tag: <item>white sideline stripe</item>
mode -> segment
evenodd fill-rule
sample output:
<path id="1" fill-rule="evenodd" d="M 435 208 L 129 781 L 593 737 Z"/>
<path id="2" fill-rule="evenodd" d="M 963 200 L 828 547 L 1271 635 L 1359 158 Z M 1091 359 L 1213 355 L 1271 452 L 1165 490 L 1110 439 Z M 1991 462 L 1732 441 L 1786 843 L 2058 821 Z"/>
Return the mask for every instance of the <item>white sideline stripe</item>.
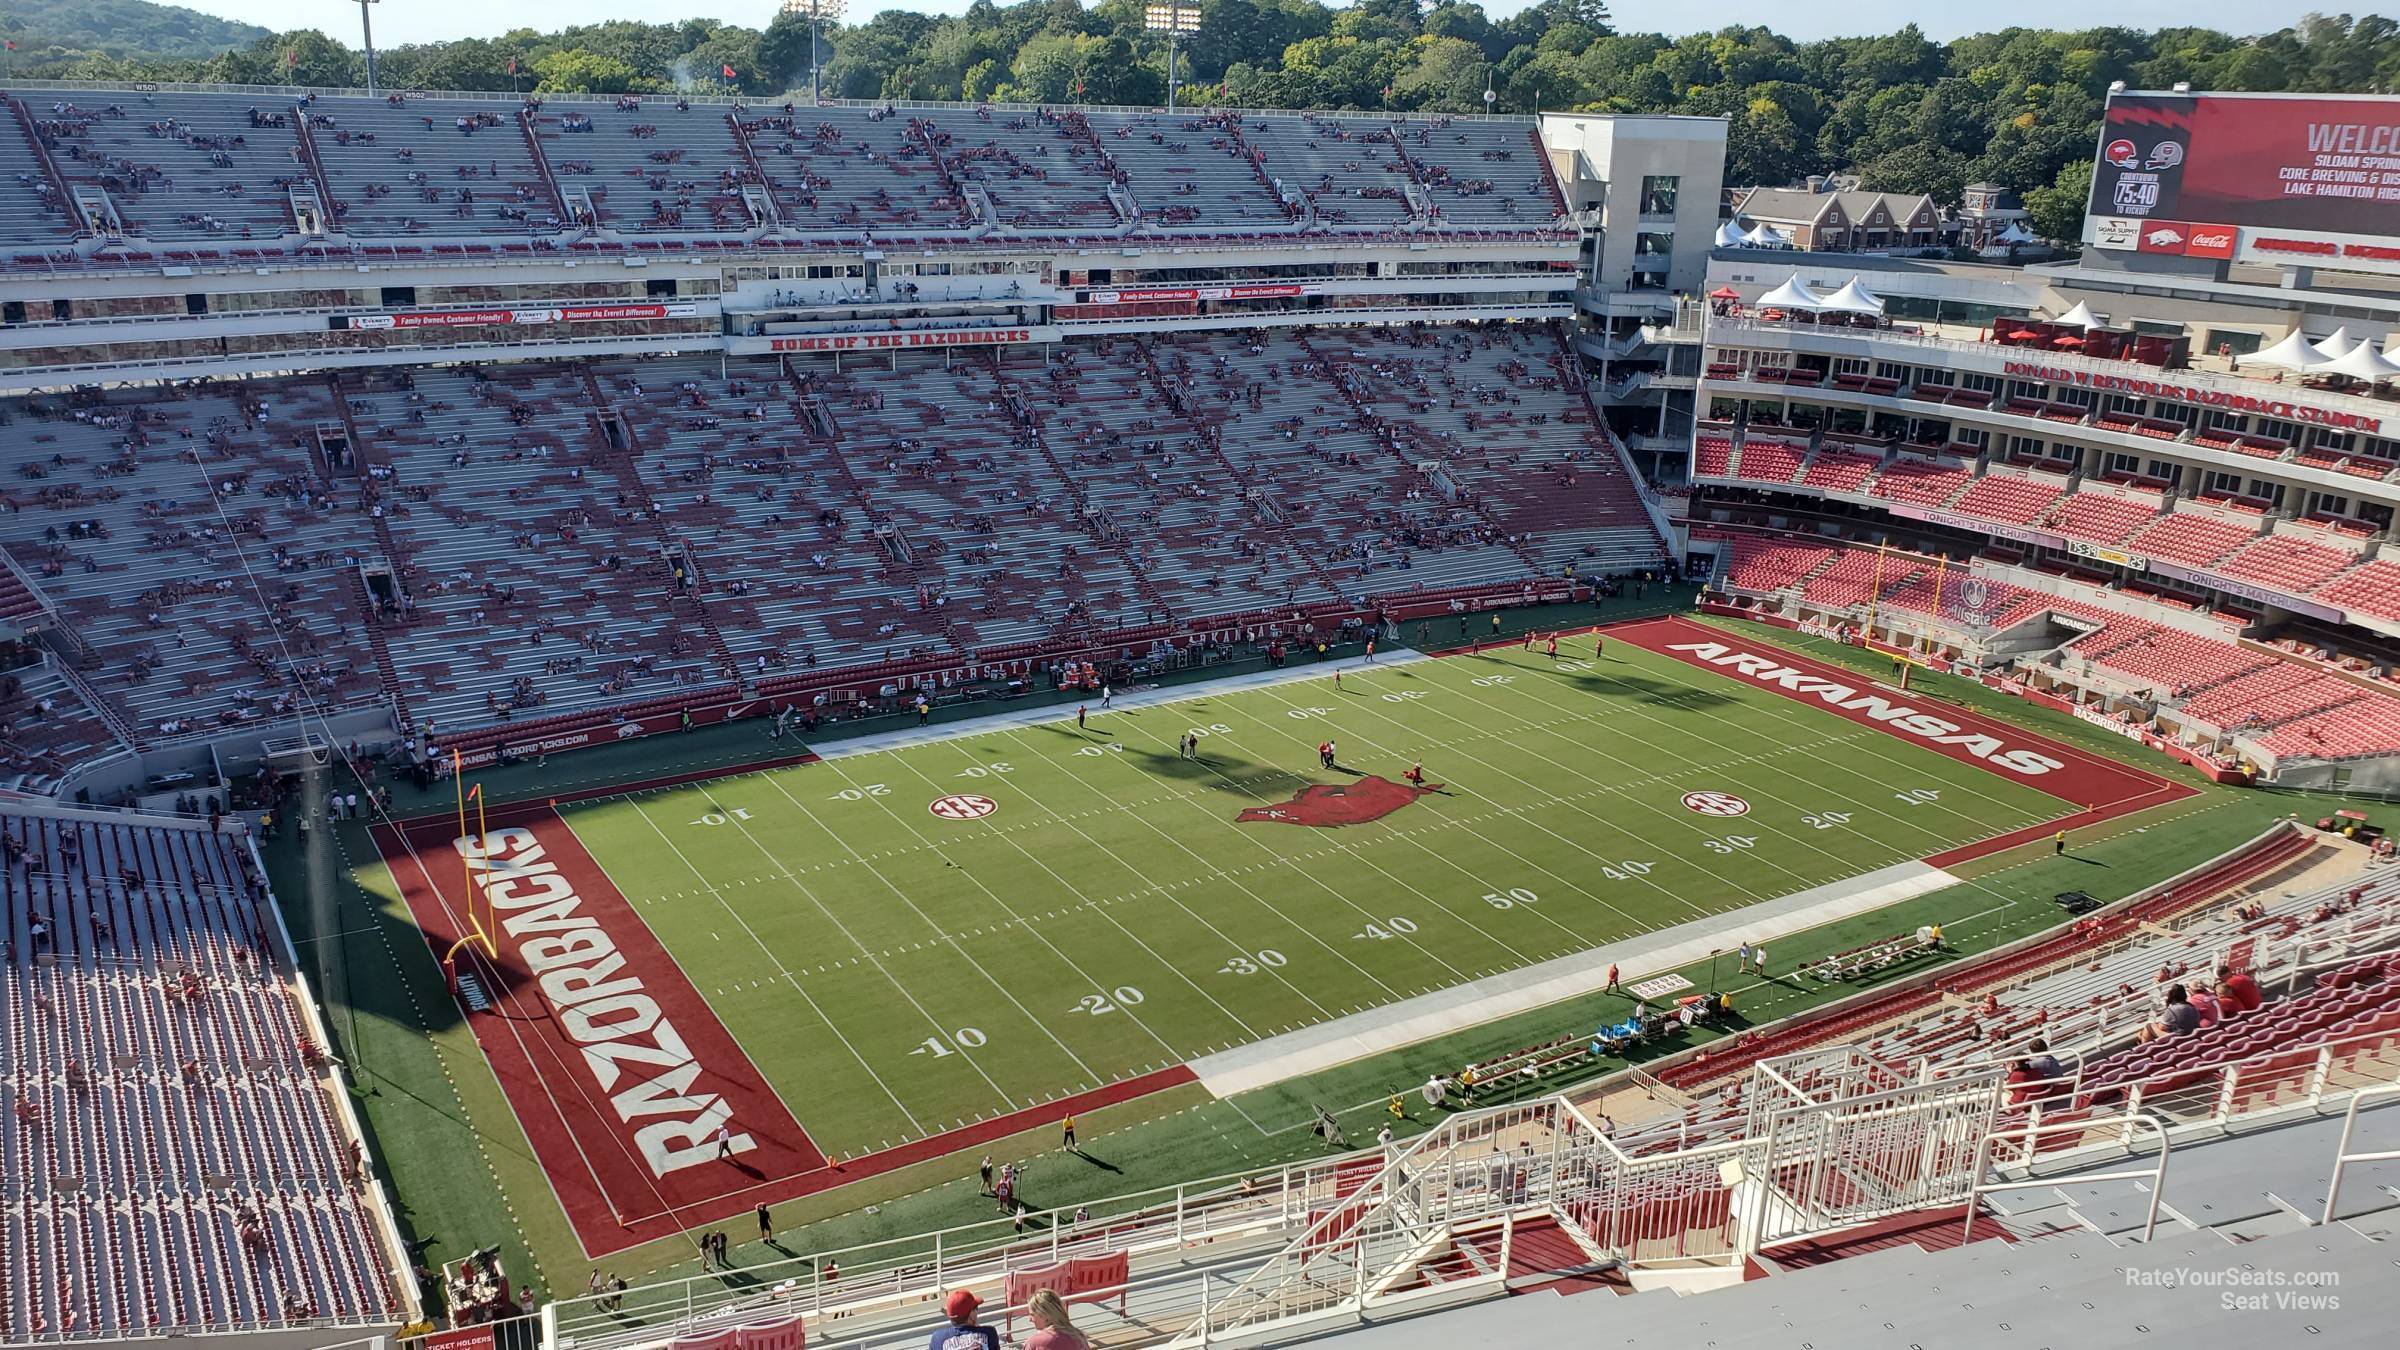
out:
<path id="1" fill-rule="evenodd" d="M 1730 956 L 1742 941 L 1773 947 L 1779 939 L 1831 922 L 1914 898 L 1959 883 L 1959 877 L 1921 861 L 1909 861 L 1519 969 L 1268 1038 L 1189 1061 L 1202 1083 L 1219 1099 L 1317 1072 L 1603 989 L 1609 964 L 1620 965 L 1625 983 L 1706 960 L 1713 946 Z"/>
<path id="2" fill-rule="evenodd" d="M 1169 685 L 1114 692 L 1111 710 L 1101 710 L 1097 693 L 1084 700 L 1093 728 L 1104 728 L 1106 718 L 1116 712 L 1147 708 L 1261 688 L 1331 679 L 1335 669 L 1347 674 L 1396 667 L 1434 659 L 1405 647 L 1379 651 L 1370 667 L 1363 655 Z M 826 760 L 924 745 L 942 741 L 1074 720 L 1073 704 L 1048 703 L 1011 712 L 1000 712 L 832 741 L 821 747 L 808 745 L 818 759 Z"/>

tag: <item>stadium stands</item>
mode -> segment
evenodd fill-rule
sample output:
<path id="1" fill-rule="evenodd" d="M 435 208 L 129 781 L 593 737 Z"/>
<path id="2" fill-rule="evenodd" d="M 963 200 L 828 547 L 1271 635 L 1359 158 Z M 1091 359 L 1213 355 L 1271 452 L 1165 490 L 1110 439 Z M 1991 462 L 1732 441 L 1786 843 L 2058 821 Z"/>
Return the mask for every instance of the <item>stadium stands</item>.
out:
<path id="1" fill-rule="evenodd" d="M 2029 524 L 2041 518 L 2066 491 L 2066 483 L 2052 475 L 2041 473 L 1994 472 L 1979 478 L 1947 508 L 1961 514 L 2017 524 Z"/>
<path id="2" fill-rule="evenodd" d="M 795 670 L 935 658 L 1122 629 L 1590 571 L 1656 564 L 1661 548 L 1614 442 L 1551 364 L 1559 344 L 1548 328 L 1440 334 L 1359 329 L 1077 342 L 995 356 L 925 353 L 841 366 L 687 359 L 384 369 L 157 391 L 128 389 L 9 401 L 18 510 L 0 522 L 18 608 L 53 605 L 92 665 L 84 676 L 143 742 L 271 719 L 303 696 L 332 708 L 396 698 L 416 720 L 454 728 L 593 710 Z M 50 755 L 104 742 L 85 721 L 63 718 Z M 363 569 L 383 565 L 397 590 L 371 598 Z"/>
<path id="3" fill-rule="evenodd" d="M 8 857 L 0 872 L 0 1029 L 0 1337 L 12 1341 L 230 1331 L 289 1325 L 390 1322 L 400 1307 L 392 1262 L 366 1191 L 363 1155 L 336 1118 L 322 1066 L 276 953 L 265 892 L 236 837 L 186 822 L 151 824 L 139 818 L 67 813 L 0 817 Z"/>
<path id="4" fill-rule="evenodd" d="M 371 98 L 148 88 L 86 91 L 71 101 L 38 89 L 0 95 L 0 166 L 21 190 L 0 212 L 0 246 L 54 250 L 79 234 L 67 192 L 104 193 L 126 238 L 178 246 L 181 258 L 247 260 L 326 241 L 517 240 L 616 247 L 622 239 L 754 236 L 775 230 L 811 236 L 961 238 L 971 229 L 1030 237 L 1221 231 L 1389 232 L 1403 228 L 1552 233 L 1566 208 L 1528 120 L 1221 113 L 1165 117 L 1155 111 L 964 106 L 779 108 L 667 97 L 502 99 L 410 94 Z M 441 246 L 489 253 L 490 243 Z"/>
<path id="5" fill-rule="evenodd" d="M 1926 506 L 1945 506 L 1973 481 L 1967 467 L 1957 463 L 1901 456 L 1893 459 L 1876 475 L 1870 488 L 1871 495 L 1894 501 Z"/>

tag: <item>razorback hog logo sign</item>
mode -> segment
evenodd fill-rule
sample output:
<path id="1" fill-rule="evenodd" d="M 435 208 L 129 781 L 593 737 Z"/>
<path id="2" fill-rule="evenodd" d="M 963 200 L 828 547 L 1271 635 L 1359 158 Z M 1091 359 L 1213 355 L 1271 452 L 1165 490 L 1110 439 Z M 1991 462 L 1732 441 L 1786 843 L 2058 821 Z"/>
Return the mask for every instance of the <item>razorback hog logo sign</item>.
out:
<path id="1" fill-rule="evenodd" d="M 529 829 L 504 828 L 453 840 L 499 924 L 522 968 L 533 976 L 567 1036 L 581 1049 L 584 1068 L 619 1119 L 629 1126 L 642 1159 L 656 1177 L 714 1161 L 716 1131 L 730 1121 L 731 1111 L 720 1093 L 696 1090 L 703 1068 L 606 929 L 584 909 L 584 902 Z M 751 1135 L 735 1130 L 728 1146 L 737 1155 L 757 1147 Z"/>
<path id="2" fill-rule="evenodd" d="M 1423 794 L 1440 790 L 1440 783 L 1417 787 L 1369 774 L 1349 784 L 1313 784 L 1302 788 L 1285 803 L 1244 809 L 1237 815 L 1237 821 L 1284 823 L 1309 826 L 1330 827 L 1377 820 L 1413 802 Z"/>
<path id="3" fill-rule="evenodd" d="M 1817 699 L 1829 706 L 1865 717 L 1936 746 L 1951 747 L 1999 769 L 2031 778 L 2065 767 L 2062 761 L 2029 748 L 2011 747 L 1999 737 L 1974 730 L 1901 701 L 1802 671 L 1767 656 L 1739 651 L 1718 642 L 1669 645 L 1665 650 L 1747 678 L 1758 684 Z"/>

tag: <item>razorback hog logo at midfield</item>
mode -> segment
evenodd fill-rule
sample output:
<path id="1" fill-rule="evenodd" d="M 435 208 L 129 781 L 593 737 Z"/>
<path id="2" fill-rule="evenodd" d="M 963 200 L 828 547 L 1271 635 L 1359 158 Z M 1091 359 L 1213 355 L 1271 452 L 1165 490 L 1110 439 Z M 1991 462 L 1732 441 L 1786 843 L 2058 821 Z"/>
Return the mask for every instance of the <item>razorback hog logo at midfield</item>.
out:
<path id="1" fill-rule="evenodd" d="M 1286 803 L 1243 809 L 1236 818 L 1242 822 L 1267 822 L 1326 827 L 1369 822 L 1393 813 L 1426 793 L 1440 790 L 1441 784 L 1428 784 L 1420 788 L 1369 774 L 1349 784 L 1313 784 L 1302 788 Z"/>

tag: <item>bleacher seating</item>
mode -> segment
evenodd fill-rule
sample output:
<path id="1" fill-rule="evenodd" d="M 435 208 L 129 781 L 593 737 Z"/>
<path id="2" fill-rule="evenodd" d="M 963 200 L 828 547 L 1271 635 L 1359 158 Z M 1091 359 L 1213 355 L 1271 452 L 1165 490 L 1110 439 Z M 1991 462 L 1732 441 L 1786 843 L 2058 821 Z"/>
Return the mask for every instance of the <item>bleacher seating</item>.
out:
<path id="1" fill-rule="evenodd" d="M 2318 598 L 2329 604 L 2388 620 L 2400 620 L 2400 566 L 2377 557 L 2331 580 L 2316 592 Z"/>
<path id="2" fill-rule="evenodd" d="M 1973 481 L 1968 468 L 1957 463 L 1900 456 L 1888 462 L 1875 477 L 1869 490 L 1870 495 L 1898 502 L 1931 507 L 1945 506 Z"/>
<path id="3" fill-rule="evenodd" d="M 264 892 L 235 837 L 196 826 L 84 814 L 0 817 L 12 853 L 0 879 L 0 1197 L 0 1340 L 135 1339 L 311 1323 L 389 1323 L 398 1310 L 396 1274 L 362 1187 L 365 1169 L 340 1124 L 288 978 L 274 954 Z"/>
<path id="4" fill-rule="evenodd" d="M 1922 563 L 1912 557 L 1880 554 L 1876 549 L 1844 549 L 1832 564 L 1806 581 L 1802 594 L 1809 603 L 1836 609 L 1860 609 L 1906 585 L 1923 571 Z"/>
<path id="5" fill-rule="evenodd" d="M 2256 531 L 2205 513 L 2178 511 L 2169 513 L 2133 535 L 2126 545 L 2131 552 L 2197 567 L 2207 567 L 2256 537 Z"/>
<path id="6" fill-rule="evenodd" d="M 1808 466 L 1801 480 L 1805 485 L 1823 490 L 1857 494 L 1862 492 L 1867 480 L 1882 462 L 1876 456 L 1827 448 L 1820 451 Z"/>
<path id="7" fill-rule="evenodd" d="M 1733 441 L 1729 435 L 1701 434 L 1695 440 L 1695 475 L 1722 478 L 1732 476 Z"/>
<path id="8" fill-rule="evenodd" d="M 1613 571 L 1645 565 L 1657 555 L 1656 535 L 1621 451 L 1569 367 L 1555 329 L 1508 324 L 1488 329 L 1339 329 L 1305 340 L 1336 367 L 1347 395 L 1367 414 L 1382 420 L 1388 443 L 1410 464 L 1437 466 L 1429 490 L 1464 501 L 1543 575 L 1558 576 L 1564 569 Z"/>
<path id="9" fill-rule="evenodd" d="M 1808 575 L 1833 557 L 1836 549 L 1743 536 L 1735 538 L 1725 580 L 1728 586 L 1762 593 L 1782 590 Z"/>
<path id="10" fill-rule="evenodd" d="M 339 96 L 316 99 L 309 108 L 311 141 L 335 201 L 339 223 L 350 232 L 378 237 L 473 238 L 530 234 L 541 223 L 555 229 L 560 212 L 524 137 L 516 105 L 502 101 L 410 98 L 401 101 Z"/>
<path id="11" fill-rule="evenodd" d="M 0 439 L 0 458 L 12 471 L 14 511 L 0 518 L 0 542 L 53 603 L 95 665 L 87 675 L 147 738 L 192 734 L 284 716 L 302 694 L 331 709 L 375 699 L 374 660 L 352 623 L 354 562 L 375 549 L 369 524 L 303 441 L 334 416 L 331 388 L 321 380 L 293 379 L 178 389 L 124 387 L 8 401 L 11 435 Z"/>
<path id="12" fill-rule="evenodd" d="M 2087 489 L 2064 495 L 2044 522 L 2048 528 L 2068 537 L 2106 544 L 2119 544 L 2159 515 L 2159 503 L 2142 495 Z"/>
<path id="13" fill-rule="evenodd" d="M 255 100 L 199 93 L 138 90 L 94 92 L 74 101 L 26 95 L 43 152 L 68 183 L 105 190 L 127 231 L 160 243 L 215 239 L 274 240 L 296 228 L 287 187 L 308 177 L 291 102 L 270 96 Z"/>
<path id="14" fill-rule="evenodd" d="M 2227 576 L 2259 582 L 2291 594 L 2305 595 L 2356 561 L 2356 550 L 2332 547 L 2309 535 L 2297 533 L 2270 534 L 2212 565 L 2212 570 Z"/>
<path id="15" fill-rule="evenodd" d="M 1180 335 L 1152 347 L 1121 339 L 971 355 L 903 354 L 882 365 L 671 358 L 372 370 L 173 389 L 128 389 L 0 402 L 15 431 L 0 456 L 20 483 L 0 524 L 14 613 L 70 627 L 104 703 L 86 720 L 67 709 L 14 763 L 33 780 L 52 780 L 78 747 L 105 753 L 113 713 L 144 743 L 288 714 L 299 699 L 333 710 L 397 698 L 414 720 L 460 729 L 728 687 L 736 677 L 970 655 L 982 649 L 1395 594 L 1657 564 L 1661 551 L 1620 452 L 1553 361 L 1560 345 L 1547 327 L 1482 330 Z M 371 599 L 363 569 L 387 564 L 399 592 Z"/>
<path id="16" fill-rule="evenodd" d="M 1154 111 L 925 106 L 903 110 L 835 103 L 809 110 L 666 97 L 502 99 L 426 96 L 299 96 L 288 90 L 94 89 L 71 102 L 43 89 L 0 95 L 21 106 L 41 139 L 32 142 L 0 105 L 0 170 L 14 176 L 20 194 L 0 210 L 0 246 L 52 248 L 78 233 L 53 178 L 106 191 L 131 239 L 220 246 L 191 255 L 259 259 L 303 244 L 289 188 L 325 192 L 333 226 L 360 241 L 535 238 L 552 248 L 595 226 L 600 246 L 624 247 L 619 238 L 754 236 L 767 228 L 818 235 L 962 239 L 968 229 L 1100 238 L 1133 232 L 1387 232 L 1403 227 L 1553 233 L 1565 206 L 1528 120 L 1222 113 L 1169 119 Z M 1127 220 L 1109 189 L 1120 184 L 1137 217 Z M 591 193 L 592 219 L 569 201 L 577 188 Z M 971 186 L 988 195 L 988 219 L 978 219 Z M 460 243 L 439 250 L 491 252 L 492 245 Z"/>
<path id="17" fill-rule="evenodd" d="M 1744 441 L 1740 456 L 1740 476 L 1746 480 L 1775 484 L 1789 484 L 1799 472 L 1805 452 L 1805 446 L 1754 435 Z"/>
<path id="18" fill-rule="evenodd" d="M 2019 524 L 2028 524 L 2038 519 L 2065 490 L 2065 483 L 2052 475 L 2036 473 L 1993 472 L 1978 478 L 1948 508 L 1960 514 Z"/>

